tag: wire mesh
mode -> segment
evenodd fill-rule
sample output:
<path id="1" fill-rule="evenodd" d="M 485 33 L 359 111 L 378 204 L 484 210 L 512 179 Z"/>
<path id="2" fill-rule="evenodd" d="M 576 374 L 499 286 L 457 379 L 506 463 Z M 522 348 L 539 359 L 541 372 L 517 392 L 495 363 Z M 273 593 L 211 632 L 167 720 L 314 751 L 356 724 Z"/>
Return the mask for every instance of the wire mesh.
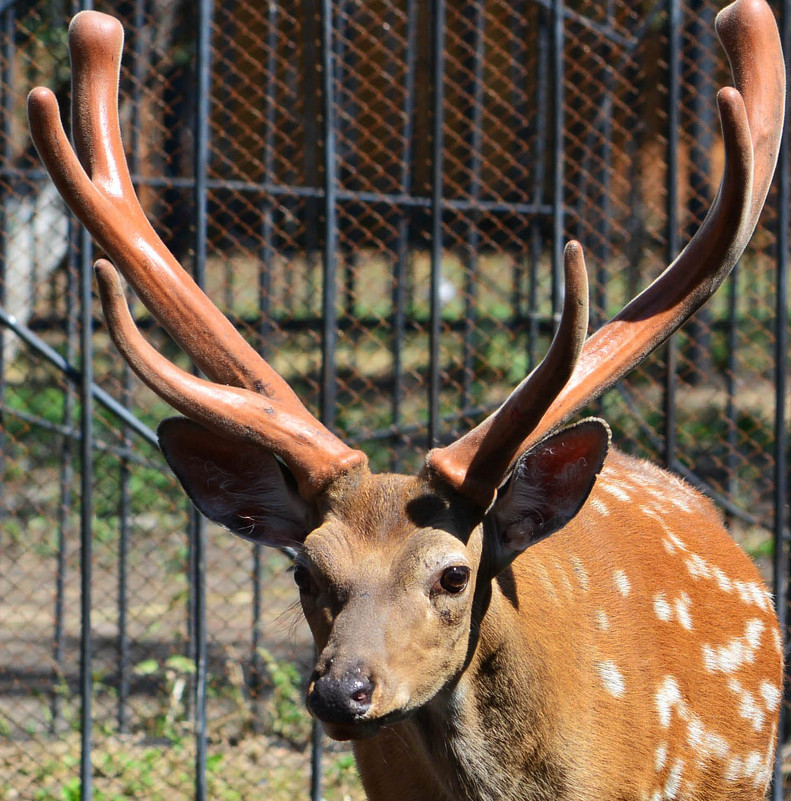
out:
<path id="1" fill-rule="evenodd" d="M 607 319 L 659 272 L 700 222 L 715 192 L 722 158 L 713 94 L 728 76 L 712 30 L 716 4 L 701 0 L 678 3 L 677 51 L 672 48 L 671 2 L 485 0 L 270 3 L 232 0 L 211 7 L 208 52 L 198 58 L 199 4 L 170 0 L 95 3 L 123 20 L 127 36 L 121 74 L 121 123 L 135 185 L 152 223 L 189 271 L 202 264 L 208 294 L 302 397 L 381 470 L 414 470 L 432 438 L 446 442 L 494 409 L 544 353 L 557 317 L 560 238 L 578 237 L 587 249 L 595 322 Z M 323 788 L 310 780 L 311 727 L 299 695 L 313 658 L 311 639 L 295 612 L 287 560 L 209 530 L 205 551 L 207 757 L 195 760 L 196 597 L 186 502 L 152 443 L 97 400 L 91 427 L 91 770 L 94 798 L 293 797 L 362 798 L 348 751 L 333 745 L 324 757 Z M 169 410 L 118 363 L 94 304 L 91 355 L 81 349 L 80 260 L 84 244 L 39 164 L 25 129 L 24 98 L 31 86 L 44 83 L 68 106 L 67 22 L 77 8 L 61 0 L 0 1 L 2 117 L 0 178 L 0 579 L 0 799 L 79 797 L 81 643 L 80 580 L 87 567 L 80 549 L 82 444 L 80 366 L 89 358 L 95 385 L 152 430 Z M 777 235 L 789 223 L 774 188 L 751 247 L 725 288 L 676 338 L 673 359 L 663 349 L 597 404 L 621 448 L 665 462 L 717 498 L 734 531 L 769 576 L 777 511 L 778 418 L 777 373 L 788 368 L 776 354 Z M 134 298 L 136 321 L 161 351 L 186 368 L 188 362 Z M 196 237 L 196 181 L 205 189 L 206 237 Z M 194 118 L 205 102 L 207 157 L 201 162 Z M 57 366 L 35 342 L 52 347 L 73 371 Z M 209 95 L 199 94 L 201 65 L 208 66 Z M 439 4 L 446 19 L 439 37 L 434 22 Z"/>

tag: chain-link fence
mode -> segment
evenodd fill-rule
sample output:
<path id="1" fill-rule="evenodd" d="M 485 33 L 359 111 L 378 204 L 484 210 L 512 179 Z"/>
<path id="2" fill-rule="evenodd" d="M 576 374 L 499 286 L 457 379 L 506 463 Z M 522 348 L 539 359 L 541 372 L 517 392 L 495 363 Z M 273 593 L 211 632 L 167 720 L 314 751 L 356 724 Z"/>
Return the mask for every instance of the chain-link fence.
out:
<path id="1" fill-rule="evenodd" d="M 493 409 L 543 354 L 557 317 L 562 242 L 576 236 L 587 248 L 595 323 L 612 315 L 672 259 L 701 220 L 716 189 L 722 158 L 714 95 L 729 77 L 712 28 L 716 5 L 705 0 L 466 0 L 310 0 L 302 2 L 127 0 L 96 5 L 122 19 L 127 33 L 121 80 L 122 127 L 134 182 L 154 226 L 228 316 L 320 416 L 382 469 L 412 470 L 431 441 L 446 441 Z M 362 798 L 348 750 L 323 744 L 302 709 L 302 679 L 314 656 L 283 556 L 249 546 L 197 522 L 154 445 L 151 430 L 169 411 L 127 372 L 110 346 L 90 286 L 91 249 L 41 169 L 25 127 L 24 97 L 35 84 L 48 84 L 68 108 L 67 22 L 79 6 L 58 0 L 0 0 L 0 232 L 0 799 L 113 799 Z M 783 535 L 787 530 L 786 439 L 788 166 L 784 160 L 752 246 L 715 300 L 663 350 L 598 403 L 621 448 L 664 462 L 713 496 L 768 579 L 785 574 Z M 173 345 L 138 303 L 133 314 L 161 351 L 184 364 Z M 791 14 L 786 0 L 773 4 L 780 18 Z"/>

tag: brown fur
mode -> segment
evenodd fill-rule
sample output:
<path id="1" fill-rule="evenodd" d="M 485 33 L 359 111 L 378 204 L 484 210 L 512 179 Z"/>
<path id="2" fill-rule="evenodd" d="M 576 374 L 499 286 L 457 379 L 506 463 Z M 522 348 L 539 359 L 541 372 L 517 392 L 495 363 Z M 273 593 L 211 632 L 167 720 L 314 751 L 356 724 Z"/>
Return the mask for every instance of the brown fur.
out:
<path id="1" fill-rule="evenodd" d="M 330 500 L 324 524 L 306 538 L 303 556 L 342 597 L 334 608 L 302 599 L 321 654 L 317 672 L 344 661 L 364 660 L 380 681 L 371 718 L 391 712 L 401 685 L 409 687 L 409 716 L 354 744 L 364 788 L 372 801 L 476 799 L 625 799 L 760 799 L 768 779 L 776 730 L 777 706 L 762 696 L 762 687 L 781 688 L 781 665 L 775 616 L 755 568 L 728 536 L 709 501 L 657 468 L 613 451 L 585 507 L 564 529 L 524 552 L 496 580 L 477 586 L 474 601 L 449 619 L 424 617 L 409 588 L 440 537 L 448 548 L 463 550 L 476 569 L 482 553 L 482 528 L 454 533 L 451 503 L 435 499 L 436 518 L 428 531 L 410 520 L 404 509 L 432 492 L 416 478 L 356 475 Z M 707 670 L 703 645 L 724 656 Z M 331 735 L 356 737 L 355 732 L 327 727 Z"/>

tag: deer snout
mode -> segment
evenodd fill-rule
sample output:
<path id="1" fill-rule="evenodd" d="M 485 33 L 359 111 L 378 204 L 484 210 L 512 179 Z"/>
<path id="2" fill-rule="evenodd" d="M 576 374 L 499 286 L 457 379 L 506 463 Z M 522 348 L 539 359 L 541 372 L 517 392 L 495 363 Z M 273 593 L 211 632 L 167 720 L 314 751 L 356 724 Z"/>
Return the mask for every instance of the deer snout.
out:
<path id="1" fill-rule="evenodd" d="M 324 723 L 335 724 L 347 724 L 355 722 L 366 715 L 371 708 L 375 684 L 371 676 L 359 666 L 339 674 L 329 673 L 315 678 L 310 684 L 307 697 L 307 705 L 311 713 Z"/>

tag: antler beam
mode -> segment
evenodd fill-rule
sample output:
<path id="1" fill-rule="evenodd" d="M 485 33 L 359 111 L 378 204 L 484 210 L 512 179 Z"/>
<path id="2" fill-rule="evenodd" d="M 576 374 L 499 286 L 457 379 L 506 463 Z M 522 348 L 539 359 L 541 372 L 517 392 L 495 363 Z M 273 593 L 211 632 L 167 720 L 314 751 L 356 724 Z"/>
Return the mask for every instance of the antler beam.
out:
<path id="1" fill-rule="evenodd" d="M 779 149 L 785 105 L 785 71 L 778 31 L 771 9 L 761 0 L 738 0 L 719 13 L 716 28 L 730 61 L 736 88 L 722 88 L 717 97 L 725 149 L 725 167 L 717 196 L 702 226 L 677 259 L 650 286 L 586 341 L 568 382 L 558 392 L 556 381 L 532 381 L 529 391 L 542 414 L 530 431 L 510 423 L 509 410 L 515 401 L 513 394 L 492 416 L 458 442 L 431 452 L 427 458 L 427 469 L 442 476 L 451 486 L 461 490 L 473 484 L 478 498 L 490 502 L 502 478 L 501 459 L 489 456 L 497 451 L 487 443 L 505 441 L 508 429 L 516 442 L 508 449 L 512 457 L 524 452 L 629 373 L 675 331 L 716 291 L 743 253 L 753 233 L 771 183 Z M 528 403 L 524 383 L 513 393 Z M 466 443 L 480 443 L 478 450 L 461 445 Z"/>
<path id="2" fill-rule="evenodd" d="M 366 462 L 365 454 L 346 445 L 309 413 L 284 379 L 251 347 L 183 269 L 151 227 L 137 199 L 125 159 L 118 117 L 118 85 L 124 31 L 117 19 L 88 10 L 75 16 L 69 30 L 69 45 L 72 62 L 73 128 L 75 151 L 71 147 L 61 123 L 57 101 L 51 91 L 39 86 L 28 97 L 28 113 L 32 137 L 44 164 L 63 198 L 135 289 L 141 300 L 197 365 L 215 383 L 212 388 L 165 362 L 135 331 L 113 276 L 111 264 L 98 264 L 106 316 L 119 324 L 112 334 L 140 376 L 158 394 L 196 421 L 220 433 L 261 443 L 281 457 L 294 473 L 303 496 L 311 497 L 326 487 L 335 476 Z"/>

